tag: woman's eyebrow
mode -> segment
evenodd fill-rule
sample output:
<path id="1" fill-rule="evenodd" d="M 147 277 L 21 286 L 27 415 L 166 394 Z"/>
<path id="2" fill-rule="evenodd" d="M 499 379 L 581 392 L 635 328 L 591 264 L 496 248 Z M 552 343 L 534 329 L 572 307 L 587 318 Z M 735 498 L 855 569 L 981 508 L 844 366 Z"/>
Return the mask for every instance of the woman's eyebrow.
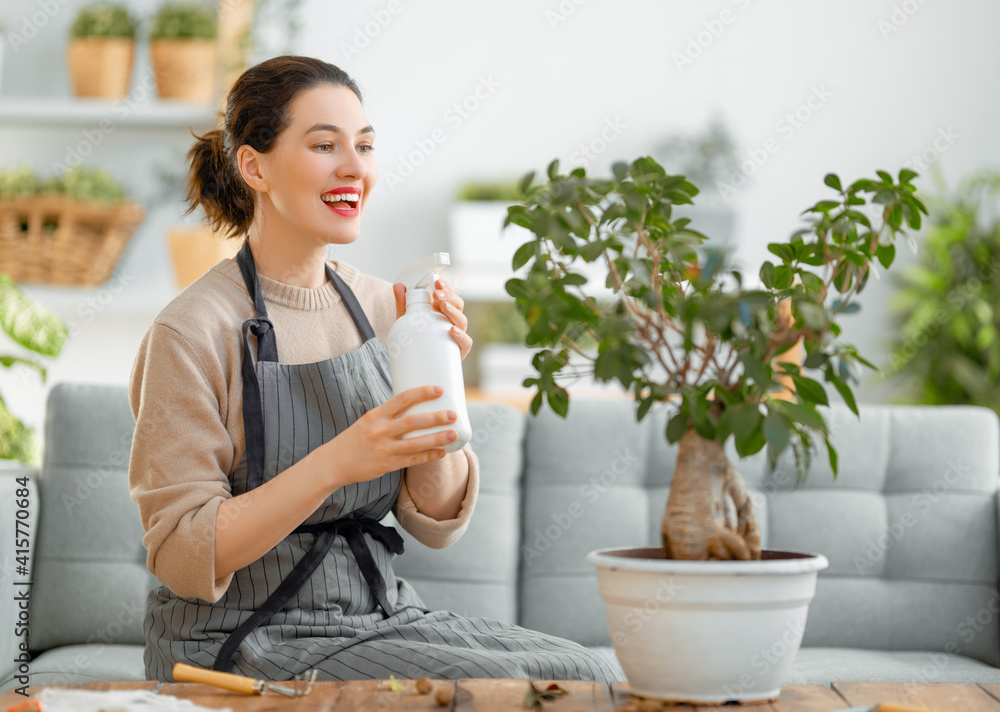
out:
<path id="1" fill-rule="evenodd" d="M 308 135 L 310 133 L 318 131 L 327 131 L 335 133 L 342 133 L 343 131 L 340 127 L 330 124 L 315 124 L 306 131 L 304 135 Z M 358 135 L 374 133 L 374 129 L 370 124 L 357 132 Z"/>

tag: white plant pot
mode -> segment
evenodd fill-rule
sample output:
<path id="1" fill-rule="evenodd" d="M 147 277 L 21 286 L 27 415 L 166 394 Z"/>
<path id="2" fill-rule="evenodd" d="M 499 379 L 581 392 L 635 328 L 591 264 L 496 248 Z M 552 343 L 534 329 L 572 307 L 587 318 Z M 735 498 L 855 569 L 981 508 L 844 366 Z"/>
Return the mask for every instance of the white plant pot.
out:
<path id="1" fill-rule="evenodd" d="M 611 639 L 633 694 L 666 701 L 708 704 L 765 702 L 777 698 L 798 650 L 805 627 L 808 605 L 814 596 L 817 573 L 829 565 L 824 555 L 764 551 L 765 559 L 758 561 L 683 561 L 663 559 L 659 548 L 617 548 L 594 550 L 585 559 L 597 568 L 599 590 L 604 600 Z"/>

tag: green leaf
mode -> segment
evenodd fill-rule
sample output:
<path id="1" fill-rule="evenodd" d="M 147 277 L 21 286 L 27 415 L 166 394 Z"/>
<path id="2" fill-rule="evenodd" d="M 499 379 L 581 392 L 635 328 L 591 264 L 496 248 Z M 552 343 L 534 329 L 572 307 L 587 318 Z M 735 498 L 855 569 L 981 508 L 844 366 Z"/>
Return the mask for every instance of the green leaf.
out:
<path id="1" fill-rule="evenodd" d="M 740 359 L 744 366 L 746 373 L 757 385 L 762 391 L 766 391 L 770 387 L 772 380 L 769 376 L 762 362 L 754 356 L 748 352 L 741 353 Z"/>
<path id="2" fill-rule="evenodd" d="M 547 175 L 550 181 L 555 181 L 558 176 L 558 172 L 559 160 L 555 159 L 547 166 Z"/>
<path id="3" fill-rule="evenodd" d="M 807 356 L 804 362 L 804 367 L 813 369 L 822 367 L 828 361 L 828 356 L 824 353 L 820 351 L 814 351 Z"/>
<path id="4" fill-rule="evenodd" d="M 841 191 L 842 189 L 840 180 L 838 176 L 834 173 L 830 173 L 825 176 L 824 180 L 824 184 L 836 190 Z"/>
<path id="5" fill-rule="evenodd" d="M 612 171 L 616 180 L 623 181 L 629 176 L 629 167 L 627 163 L 623 162 L 615 162 L 612 166 Z"/>
<path id="6" fill-rule="evenodd" d="M 775 271 L 775 266 L 769 261 L 765 261 L 762 266 L 760 272 L 760 278 L 765 287 L 769 289 L 773 288 Z"/>
<path id="7" fill-rule="evenodd" d="M 532 241 L 523 244 L 516 250 L 512 259 L 512 269 L 515 271 L 527 264 L 530 259 L 536 255 L 538 248 L 538 242 Z"/>
<path id="8" fill-rule="evenodd" d="M 889 269 L 895 257 L 895 246 L 892 244 L 881 244 L 876 250 L 876 255 L 883 268 Z"/>
<path id="9" fill-rule="evenodd" d="M 828 398 L 825 390 L 821 384 L 816 381 L 803 376 L 794 376 L 793 374 L 792 379 L 797 393 L 808 401 L 822 405 L 828 405 Z"/>
<path id="10" fill-rule="evenodd" d="M 520 189 L 523 194 L 527 194 L 528 190 L 532 183 L 534 179 L 535 175 L 535 171 L 532 170 L 523 176 L 521 180 L 519 185 Z"/>
<path id="11" fill-rule="evenodd" d="M 881 170 L 877 170 L 876 173 L 885 183 L 892 184 L 893 180 L 891 175 L 885 171 Z"/>
<path id="12" fill-rule="evenodd" d="M 825 422 L 820 414 L 816 412 L 813 406 L 800 404 L 786 401 L 773 401 L 771 407 L 784 412 L 789 418 L 806 426 L 806 427 L 826 433 L 827 430 Z"/>
<path id="13" fill-rule="evenodd" d="M 768 246 L 768 250 L 786 262 L 791 262 L 794 258 L 794 253 L 790 245 L 782 243 L 770 243 Z"/>
<path id="14" fill-rule="evenodd" d="M 909 169 L 900 169 L 899 176 L 899 183 L 907 183 L 911 182 L 914 178 L 918 177 L 918 173 Z"/>
<path id="15" fill-rule="evenodd" d="M 838 474 L 838 455 L 828 437 L 825 441 L 828 452 L 829 461 L 833 472 L 834 479 L 836 479 Z"/>
<path id="16" fill-rule="evenodd" d="M 41 365 L 32 360 L 12 355 L 2 355 L 0 358 L 0 366 L 9 368 L 18 363 L 33 368 L 38 371 L 42 382 L 45 382 L 47 375 L 47 370 Z"/>
<path id="17" fill-rule="evenodd" d="M 679 412 L 669 420 L 666 429 L 666 437 L 668 442 L 672 444 L 678 442 L 687 430 L 688 425 L 686 416 L 683 412 Z"/>
<path id="18" fill-rule="evenodd" d="M 775 454 L 779 454 L 789 445 L 791 429 L 788 422 L 782 414 L 772 410 L 768 414 L 764 421 L 764 434 L 769 445 Z"/>
<path id="19" fill-rule="evenodd" d="M 842 379 L 835 375 L 831 371 L 827 376 L 827 380 L 831 382 L 844 400 L 847 405 L 854 414 L 859 416 L 859 410 L 852 391 L 849 385 Z"/>
<path id="20" fill-rule="evenodd" d="M 565 418 L 567 416 L 569 404 L 569 396 L 567 390 L 561 387 L 555 386 L 547 392 L 548 400 L 550 405 L 555 413 Z"/>

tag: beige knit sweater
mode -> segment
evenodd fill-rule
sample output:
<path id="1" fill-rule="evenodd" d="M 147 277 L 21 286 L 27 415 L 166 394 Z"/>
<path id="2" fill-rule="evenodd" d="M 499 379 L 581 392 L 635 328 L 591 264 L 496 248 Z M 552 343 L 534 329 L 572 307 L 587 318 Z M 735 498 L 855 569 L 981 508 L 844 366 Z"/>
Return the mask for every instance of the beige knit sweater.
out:
<path id="1" fill-rule="evenodd" d="M 140 510 L 149 570 L 177 595 L 215 601 L 223 596 L 233 575 L 215 577 L 215 520 L 220 503 L 231 496 L 230 479 L 245 452 L 242 416 L 242 322 L 256 316 L 236 260 L 228 258 L 215 266 L 163 309 L 141 342 L 131 376 L 128 396 L 136 423 L 129 467 L 130 494 Z M 259 275 L 260 287 L 276 334 L 279 361 L 288 364 L 311 363 L 340 355 L 362 346 L 360 334 L 332 281 L 316 289 L 296 287 Z M 478 495 L 478 461 L 469 444 L 463 450 L 469 461 L 469 482 L 458 518 L 441 522 L 418 512 L 404 482 L 393 512 L 400 524 L 420 542 L 432 548 L 444 548 L 457 540 L 467 528 Z M 351 288 L 383 344 L 396 315 L 391 282 L 363 274 L 357 268 L 340 260 L 329 264 Z"/>

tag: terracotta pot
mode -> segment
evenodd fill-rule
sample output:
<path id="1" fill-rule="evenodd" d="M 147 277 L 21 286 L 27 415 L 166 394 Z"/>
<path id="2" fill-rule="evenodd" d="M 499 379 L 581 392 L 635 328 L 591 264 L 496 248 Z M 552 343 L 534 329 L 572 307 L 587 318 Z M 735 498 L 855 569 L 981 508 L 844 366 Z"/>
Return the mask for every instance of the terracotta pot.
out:
<path id="1" fill-rule="evenodd" d="M 660 548 L 614 548 L 592 551 L 585 560 L 597 568 L 599 590 L 604 601 L 611 641 L 634 694 L 675 703 L 722 704 L 730 702 L 761 703 L 776 699 L 798 651 L 805 628 L 807 609 L 814 595 L 818 571 L 830 565 L 823 555 L 764 550 L 761 561 L 693 561 L 664 559 Z"/>
<path id="2" fill-rule="evenodd" d="M 162 99 L 173 99 L 206 104 L 214 101 L 215 97 L 217 48 L 215 40 L 205 39 L 192 39 L 174 40 L 162 39 L 151 41 L 150 46 L 152 68 L 156 77 L 158 96 Z"/>
<path id="3" fill-rule="evenodd" d="M 73 92 L 76 97 L 118 99 L 126 97 L 129 91 L 134 55 L 134 40 L 126 38 L 73 38 L 67 48 L 67 63 Z"/>
<path id="4" fill-rule="evenodd" d="M 210 228 L 201 226 L 189 227 L 176 226 L 168 230 L 167 234 L 174 270 L 175 282 L 180 289 L 184 288 L 200 277 L 221 260 L 230 258 L 236 255 L 241 243 L 234 240 L 226 240 L 215 235 Z"/>

